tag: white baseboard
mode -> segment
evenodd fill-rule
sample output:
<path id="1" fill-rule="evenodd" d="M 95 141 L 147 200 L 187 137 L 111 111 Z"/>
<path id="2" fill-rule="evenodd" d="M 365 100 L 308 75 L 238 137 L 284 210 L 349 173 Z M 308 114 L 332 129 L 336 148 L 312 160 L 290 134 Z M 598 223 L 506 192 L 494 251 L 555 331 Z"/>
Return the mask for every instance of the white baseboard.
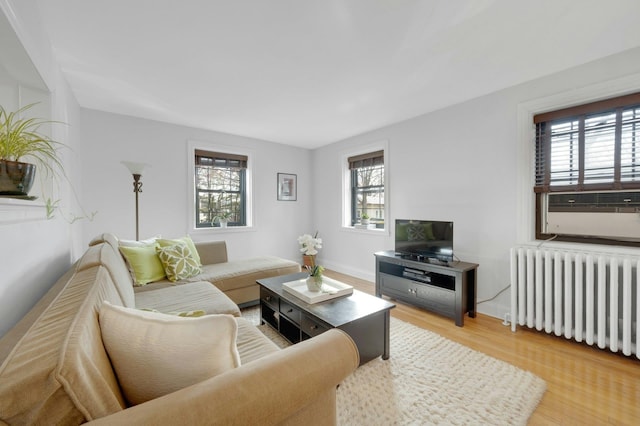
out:
<path id="1" fill-rule="evenodd" d="M 354 268 L 347 266 L 343 264 L 334 263 L 329 261 L 324 261 L 323 264 L 326 268 L 334 271 L 372 282 L 370 283 L 375 284 L 375 271 L 371 271 Z"/>

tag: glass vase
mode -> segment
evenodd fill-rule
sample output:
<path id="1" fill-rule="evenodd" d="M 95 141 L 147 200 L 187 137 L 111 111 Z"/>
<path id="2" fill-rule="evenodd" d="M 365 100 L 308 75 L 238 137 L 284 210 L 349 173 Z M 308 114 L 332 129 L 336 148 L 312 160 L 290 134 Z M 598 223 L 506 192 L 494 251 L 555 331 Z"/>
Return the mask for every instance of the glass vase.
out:
<path id="1" fill-rule="evenodd" d="M 322 287 L 322 276 L 309 276 L 306 281 L 307 287 L 309 291 L 313 292 L 317 292 L 321 291 Z"/>

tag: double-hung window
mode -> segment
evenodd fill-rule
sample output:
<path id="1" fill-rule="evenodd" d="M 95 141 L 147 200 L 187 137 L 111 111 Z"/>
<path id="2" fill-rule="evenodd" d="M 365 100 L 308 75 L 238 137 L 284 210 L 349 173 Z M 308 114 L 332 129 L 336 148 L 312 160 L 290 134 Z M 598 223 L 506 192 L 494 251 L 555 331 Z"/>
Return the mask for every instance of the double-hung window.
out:
<path id="1" fill-rule="evenodd" d="M 230 226 L 246 226 L 247 205 L 246 200 L 246 173 L 248 156 L 195 149 L 195 200 L 196 228 L 220 227 L 221 222 L 226 222 Z"/>
<path id="2" fill-rule="evenodd" d="M 533 116 L 536 128 L 535 191 L 536 197 L 536 237 L 541 238 L 557 237 L 561 240 L 591 242 L 640 242 L 640 226 L 636 232 L 632 224 L 640 209 L 640 93 L 638 93 Z M 620 230 L 616 230 L 613 222 L 618 222 Z M 628 219 L 631 226 L 624 225 Z M 633 213 L 633 217 L 624 213 Z"/>
<path id="3" fill-rule="evenodd" d="M 351 197 L 351 225 L 361 222 L 363 217 L 368 217 L 371 224 L 375 224 L 376 228 L 384 228 L 385 197 L 384 199 L 385 185 L 384 150 L 353 156 L 348 158 L 348 164 L 350 173 Z"/>

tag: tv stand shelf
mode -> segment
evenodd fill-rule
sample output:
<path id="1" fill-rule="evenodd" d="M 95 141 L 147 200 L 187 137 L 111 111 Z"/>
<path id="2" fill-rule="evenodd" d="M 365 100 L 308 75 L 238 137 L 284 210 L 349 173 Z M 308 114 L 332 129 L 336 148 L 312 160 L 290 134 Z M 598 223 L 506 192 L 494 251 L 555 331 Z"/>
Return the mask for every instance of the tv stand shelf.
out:
<path id="1" fill-rule="evenodd" d="M 452 262 L 447 265 L 431 263 L 401 256 L 394 251 L 375 252 L 376 262 L 376 277 L 375 290 L 378 297 L 385 295 L 454 319 L 457 326 L 463 326 L 465 312 L 471 317 L 475 317 L 476 307 L 477 272 L 478 264 L 463 262 Z"/>

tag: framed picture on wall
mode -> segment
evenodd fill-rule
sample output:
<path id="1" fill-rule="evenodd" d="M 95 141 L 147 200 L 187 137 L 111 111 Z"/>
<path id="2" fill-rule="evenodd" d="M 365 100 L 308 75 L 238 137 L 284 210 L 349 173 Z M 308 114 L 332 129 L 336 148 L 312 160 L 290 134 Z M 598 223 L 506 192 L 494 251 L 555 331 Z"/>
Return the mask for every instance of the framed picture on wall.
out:
<path id="1" fill-rule="evenodd" d="M 295 174 L 277 173 L 277 200 L 282 201 L 297 201 L 297 175 Z"/>

